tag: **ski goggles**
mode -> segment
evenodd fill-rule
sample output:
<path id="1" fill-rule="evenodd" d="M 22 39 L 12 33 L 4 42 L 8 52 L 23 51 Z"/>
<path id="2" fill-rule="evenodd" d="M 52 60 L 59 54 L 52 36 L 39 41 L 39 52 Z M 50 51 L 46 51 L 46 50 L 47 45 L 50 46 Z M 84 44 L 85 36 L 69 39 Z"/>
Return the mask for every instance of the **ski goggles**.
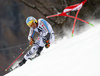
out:
<path id="1" fill-rule="evenodd" d="M 31 26 L 36 24 L 33 22 L 35 20 L 32 20 L 30 21 L 26 24 L 30 27 L 33 27 Z"/>

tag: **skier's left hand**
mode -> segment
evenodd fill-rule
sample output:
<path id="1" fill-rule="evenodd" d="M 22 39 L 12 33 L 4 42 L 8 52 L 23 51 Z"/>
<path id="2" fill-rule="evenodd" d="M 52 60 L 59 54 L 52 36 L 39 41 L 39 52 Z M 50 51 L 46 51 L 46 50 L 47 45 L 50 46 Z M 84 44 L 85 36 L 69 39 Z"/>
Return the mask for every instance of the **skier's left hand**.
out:
<path id="1" fill-rule="evenodd" d="M 47 40 L 45 46 L 47 48 L 51 47 L 50 46 L 49 40 Z"/>

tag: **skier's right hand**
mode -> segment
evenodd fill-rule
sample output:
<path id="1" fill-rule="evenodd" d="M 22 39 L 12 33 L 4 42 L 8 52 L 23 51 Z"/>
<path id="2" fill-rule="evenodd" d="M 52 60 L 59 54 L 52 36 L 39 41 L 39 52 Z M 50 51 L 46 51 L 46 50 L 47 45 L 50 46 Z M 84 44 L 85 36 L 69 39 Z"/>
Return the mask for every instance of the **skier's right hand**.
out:
<path id="1" fill-rule="evenodd" d="M 31 38 L 30 43 L 30 45 L 32 45 L 36 42 L 32 39 L 34 38 Z"/>

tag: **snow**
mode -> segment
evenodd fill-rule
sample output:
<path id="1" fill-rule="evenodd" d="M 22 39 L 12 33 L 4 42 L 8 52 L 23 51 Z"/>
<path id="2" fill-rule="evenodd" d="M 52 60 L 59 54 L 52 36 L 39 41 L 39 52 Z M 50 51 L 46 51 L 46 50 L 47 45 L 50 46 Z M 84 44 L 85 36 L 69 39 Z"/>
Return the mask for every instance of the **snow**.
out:
<path id="1" fill-rule="evenodd" d="M 91 28 L 88 29 L 88 30 L 81 34 L 73 37 L 74 38 L 67 39 L 66 36 L 61 40 L 60 39 L 53 43 L 49 49 L 44 49 L 41 56 L 31 61 L 29 60 L 21 67 L 5 75 L 6 76 L 100 76 L 100 27 L 99 25 L 100 23 L 97 23 L 96 21 L 94 22 L 90 22 L 92 23 L 96 26 L 94 27 L 90 26 Z M 88 26 L 90 25 L 86 25 Z"/>

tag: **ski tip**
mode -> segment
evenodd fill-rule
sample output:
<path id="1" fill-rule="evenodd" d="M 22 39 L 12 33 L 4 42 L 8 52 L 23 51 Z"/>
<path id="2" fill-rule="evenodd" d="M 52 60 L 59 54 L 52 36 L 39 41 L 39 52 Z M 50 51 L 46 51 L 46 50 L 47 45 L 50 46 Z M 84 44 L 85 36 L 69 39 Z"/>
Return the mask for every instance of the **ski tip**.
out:
<path id="1" fill-rule="evenodd" d="M 94 26 L 93 24 L 89 23 L 89 25 Z"/>

